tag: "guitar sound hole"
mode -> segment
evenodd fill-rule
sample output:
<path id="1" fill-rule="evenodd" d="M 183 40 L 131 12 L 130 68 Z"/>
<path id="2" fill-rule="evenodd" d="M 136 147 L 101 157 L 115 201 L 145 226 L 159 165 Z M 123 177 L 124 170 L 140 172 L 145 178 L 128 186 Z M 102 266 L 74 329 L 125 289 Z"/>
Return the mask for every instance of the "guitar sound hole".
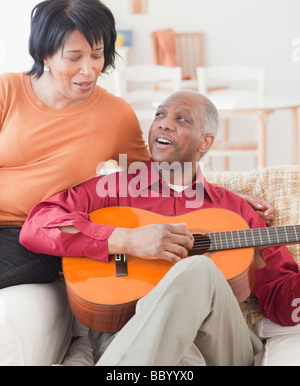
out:
<path id="1" fill-rule="evenodd" d="M 211 241 L 209 237 L 205 235 L 201 234 L 194 234 L 194 243 L 193 248 L 189 250 L 188 254 L 189 256 L 198 255 L 202 255 L 206 253 L 209 249 L 211 245 Z"/>

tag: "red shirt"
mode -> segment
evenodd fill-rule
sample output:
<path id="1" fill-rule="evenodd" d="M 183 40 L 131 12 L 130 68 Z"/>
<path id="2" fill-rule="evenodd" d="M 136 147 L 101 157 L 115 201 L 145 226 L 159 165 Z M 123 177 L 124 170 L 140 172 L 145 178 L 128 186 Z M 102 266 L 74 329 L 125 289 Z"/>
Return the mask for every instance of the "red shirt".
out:
<path id="1" fill-rule="evenodd" d="M 180 194 L 173 190 L 159 176 L 153 162 L 149 161 L 147 167 L 132 174 L 123 172 L 95 178 L 78 186 L 58 194 L 34 206 L 21 230 L 20 243 L 33 252 L 61 256 L 85 256 L 104 261 L 109 261 L 107 239 L 115 228 L 111 226 L 92 223 L 88 214 L 97 209 L 112 206 L 123 206 L 140 208 L 164 215 L 173 216 L 184 214 L 195 210 L 209 208 L 219 208 L 228 209 L 235 212 L 244 218 L 251 228 L 265 227 L 265 223 L 246 201 L 237 195 L 221 187 L 215 187 L 206 181 L 200 169 L 195 182 Z M 253 293 L 258 299 L 260 308 L 263 314 L 275 322 L 284 325 L 292 325 L 297 323 L 292 319 L 293 310 L 292 301 L 296 298 L 300 298 L 300 278 L 297 265 L 285 246 L 266 248 L 264 254 L 267 264 L 265 268 L 256 271 L 256 283 Z M 74 225 L 81 233 L 71 234 L 60 231 L 57 227 Z"/>

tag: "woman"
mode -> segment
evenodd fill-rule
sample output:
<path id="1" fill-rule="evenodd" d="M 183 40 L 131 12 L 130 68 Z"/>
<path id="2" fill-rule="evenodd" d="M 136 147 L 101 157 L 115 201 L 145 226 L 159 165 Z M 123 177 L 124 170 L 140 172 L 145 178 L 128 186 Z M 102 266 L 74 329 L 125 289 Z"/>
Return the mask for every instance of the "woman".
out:
<path id="1" fill-rule="evenodd" d="M 95 176 L 98 164 L 109 159 L 119 160 L 119 154 L 127 154 L 129 164 L 135 160 L 148 161 L 149 154 L 136 117 L 132 109 L 125 101 L 110 94 L 105 90 L 96 85 L 99 75 L 114 66 L 116 33 L 114 17 L 108 8 L 98 0 L 46 0 L 35 7 L 32 12 L 29 50 L 34 62 L 32 68 L 28 73 L 6 74 L 0 75 L 0 253 L 0 288 L 25 283 L 48 282 L 58 276 L 61 262 L 59 258 L 30 253 L 19 244 L 19 231 L 34 204 L 56 193 L 79 184 Z"/>

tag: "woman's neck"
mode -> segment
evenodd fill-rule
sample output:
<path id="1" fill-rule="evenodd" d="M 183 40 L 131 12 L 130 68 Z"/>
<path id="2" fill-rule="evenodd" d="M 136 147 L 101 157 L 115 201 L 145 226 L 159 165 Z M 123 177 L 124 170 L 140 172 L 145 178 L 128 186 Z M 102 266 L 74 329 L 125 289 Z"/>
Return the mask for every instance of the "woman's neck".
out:
<path id="1" fill-rule="evenodd" d="M 79 100 L 73 100 L 66 97 L 61 93 L 56 88 L 51 75 L 47 69 L 39 79 L 34 78 L 30 78 L 32 88 L 36 96 L 39 100 L 42 103 L 46 106 L 50 108 L 57 109 L 66 109 L 70 108 L 75 107 L 85 101 Z"/>

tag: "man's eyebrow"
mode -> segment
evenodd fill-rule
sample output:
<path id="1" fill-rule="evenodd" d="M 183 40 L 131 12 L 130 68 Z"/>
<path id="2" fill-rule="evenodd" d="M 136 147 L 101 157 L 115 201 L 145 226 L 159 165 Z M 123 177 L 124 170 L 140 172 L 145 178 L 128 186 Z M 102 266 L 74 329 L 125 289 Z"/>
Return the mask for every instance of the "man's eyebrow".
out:
<path id="1" fill-rule="evenodd" d="M 190 118 L 192 118 L 193 113 L 191 109 L 183 107 L 181 107 L 176 110 L 176 114 L 182 114 Z"/>
<path id="2" fill-rule="evenodd" d="M 191 109 L 186 108 L 182 108 L 180 109 L 179 109 L 182 113 L 189 114 L 191 114 Z"/>

